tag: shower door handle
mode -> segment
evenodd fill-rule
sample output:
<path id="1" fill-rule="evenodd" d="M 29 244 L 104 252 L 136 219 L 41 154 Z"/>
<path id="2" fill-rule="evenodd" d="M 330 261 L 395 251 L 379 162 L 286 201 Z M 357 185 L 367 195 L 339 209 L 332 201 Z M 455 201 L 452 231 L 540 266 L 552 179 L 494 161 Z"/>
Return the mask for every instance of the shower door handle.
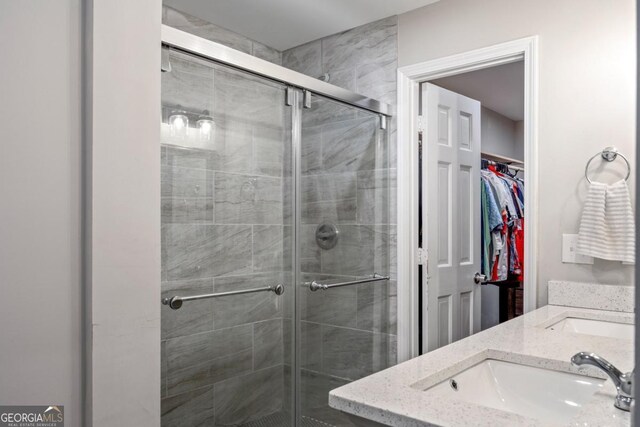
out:
<path id="1" fill-rule="evenodd" d="M 365 279 L 343 282 L 332 284 L 323 284 L 316 281 L 308 282 L 305 284 L 309 286 L 311 291 L 326 290 L 330 288 L 347 286 L 359 284 L 366 283 L 381 281 L 387 281 L 391 278 L 388 276 L 382 276 L 376 273 L 374 273 L 372 277 Z"/>
<path id="2" fill-rule="evenodd" d="M 182 308 L 183 302 L 204 299 L 214 298 L 226 296 L 237 295 L 260 292 L 273 292 L 277 295 L 282 295 L 284 292 L 284 287 L 281 283 L 277 285 L 251 289 L 208 294 L 180 297 L 182 296 L 176 296 L 164 298 L 161 300 L 162 304 L 166 305 L 175 310 Z"/>

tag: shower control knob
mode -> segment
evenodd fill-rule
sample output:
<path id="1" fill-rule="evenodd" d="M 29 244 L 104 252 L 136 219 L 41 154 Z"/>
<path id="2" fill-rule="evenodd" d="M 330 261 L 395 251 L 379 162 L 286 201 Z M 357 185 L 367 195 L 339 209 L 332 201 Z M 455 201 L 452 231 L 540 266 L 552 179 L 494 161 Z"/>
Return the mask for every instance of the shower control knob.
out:
<path id="1" fill-rule="evenodd" d="M 335 225 L 331 224 L 321 224 L 316 228 L 315 236 L 316 242 L 321 249 L 328 250 L 333 248 L 337 245 L 339 237 L 339 231 Z"/>

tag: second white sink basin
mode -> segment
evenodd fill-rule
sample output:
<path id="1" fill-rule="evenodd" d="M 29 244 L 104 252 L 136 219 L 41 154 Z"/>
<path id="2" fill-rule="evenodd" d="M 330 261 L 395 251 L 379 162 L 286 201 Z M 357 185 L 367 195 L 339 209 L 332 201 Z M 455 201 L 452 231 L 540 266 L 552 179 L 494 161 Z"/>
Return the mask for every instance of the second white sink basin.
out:
<path id="1" fill-rule="evenodd" d="M 568 317 L 546 328 L 547 329 L 572 332 L 591 335 L 611 337 L 628 340 L 633 340 L 634 336 L 634 324 L 628 324 L 589 319 Z"/>
<path id="2" fill-rule="evenodd" d="M 555 424 L 568 422 L 592 397 L 603 386 L 604 380 L 528 366 L 497 360 L 488 359 L 424 391 L 434 394 L 434 398 L 446 397 L 513 413 Z"/>

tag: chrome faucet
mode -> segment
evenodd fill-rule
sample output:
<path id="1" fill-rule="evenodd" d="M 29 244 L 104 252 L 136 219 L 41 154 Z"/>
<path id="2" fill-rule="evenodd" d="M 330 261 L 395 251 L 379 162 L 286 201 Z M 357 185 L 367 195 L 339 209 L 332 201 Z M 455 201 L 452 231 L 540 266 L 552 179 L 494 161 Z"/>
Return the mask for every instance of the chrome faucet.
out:
<path id="1" fill-rule="evenodd" d="M 632 394 L 632 386 L 633 372 L 623 373 L 609 362 L 594 353 L 580 352 L 571 357 L 571 362 L 574 366 L 589 365 L 596 367 L 605 372 L 611 379 L 615 385 L 617 390 L 617 394 L 614 405 L 616 408 L 626 411 L 630 411 L 634 398 Z"/>

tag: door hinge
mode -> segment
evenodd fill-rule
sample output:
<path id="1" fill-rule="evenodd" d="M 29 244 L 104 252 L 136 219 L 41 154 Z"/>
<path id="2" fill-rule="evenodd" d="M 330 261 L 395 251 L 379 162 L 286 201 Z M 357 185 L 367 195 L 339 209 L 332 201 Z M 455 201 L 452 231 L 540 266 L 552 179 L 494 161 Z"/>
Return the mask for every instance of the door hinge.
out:
<path id="1" fill-rule="evenodd" d="M 422 154 L 422 150 L 424 135 L 424 123 L 423 116 L 419 115 L 417 118 L 417 124 L 418 132 L 417 139 L 418 143 L 419 157 L 421 158 Z"/>
<path id="2" fill-rule="evenodd" d="M 417 254 L 418 264 L 421 265 L 426 265 L 428 261 L 428 252 L 427 250 L 422 248 L 418 248 Z"/>

